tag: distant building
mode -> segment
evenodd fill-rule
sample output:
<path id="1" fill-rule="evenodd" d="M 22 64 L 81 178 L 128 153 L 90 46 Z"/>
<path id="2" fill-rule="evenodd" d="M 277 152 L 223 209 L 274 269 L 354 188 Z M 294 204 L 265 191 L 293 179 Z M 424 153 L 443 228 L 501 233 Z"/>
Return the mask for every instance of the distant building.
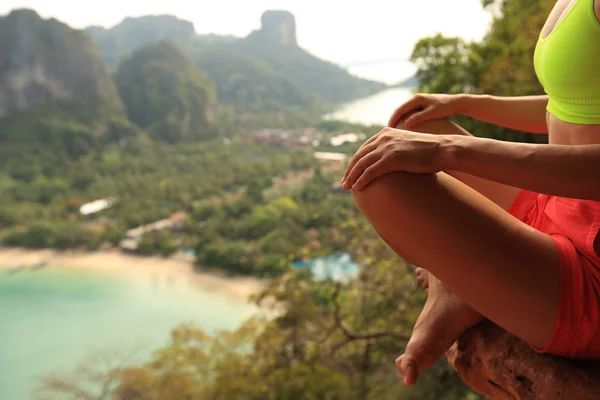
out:
<path id="1" fill-rule="evenodd" d="M 117 199 L 113 197 L 109 198 L 97 200 L 81 205 L 79 209 L 79 213 L 84 216 L 94 214 L 103 211 L 112 207 L 117 201 Z"/>
<path id="2" fill-rule="evenodd" d="M 338 161 L 343 162 L 347 160 L 348 157 L 349 156 L 343 153 L 325 152 L 314 152 L 314 157 L 319 160 L 326 161 Z"/>
<path id="3" fill-rule="evenodd" d="M 308 128 L 306 129 L 287 130 L 279 129 L 265 129 L 252 133 L 249 135 L 254 141 L 268 144 L 268 145 L 285 148 L 306 147 L 315 146 L 315 142 L 318 142 L 319 136 L 314 128 Z"/>
<path id="4" fill-rule="evenodd" d="M 330 139 L 330 144 L 335 147 L 341 146 L 346 143 L 355 143 L 359 141 L 364 140 L 367 136 L 363 133 L 347 133 L 343 134 L 337 135 Z"/>
<path id="5" fill-rule="evenodd" d="M 127 237 L 134 238 L 139 238 L 145 234 L 152 231 L 156 231 L 165 229 L 170 228 L 174 225 L 172 221 L 168 219 L 164 219 L 152 223 L 135 228 L 131 229 L 127 231 Z"/>
<path id="6" fill-rule="evenodd" d="M 150 232 L 168 229 L 173 230 L 181 227 L 188 217 L 188 214 L 182 211 L 180 211 L 172 214 L 167 218 L 145 225 L 131 229 L 126 232 L 126 238 L 120 242 L 120 246 L 123 250 L 130 251 L 134 251 L 136 250 L 143 235 Z"/>

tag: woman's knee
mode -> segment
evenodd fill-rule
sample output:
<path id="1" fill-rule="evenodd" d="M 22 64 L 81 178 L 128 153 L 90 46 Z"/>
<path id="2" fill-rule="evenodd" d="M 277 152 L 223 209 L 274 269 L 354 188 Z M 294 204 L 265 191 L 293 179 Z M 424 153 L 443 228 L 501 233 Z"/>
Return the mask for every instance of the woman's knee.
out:
<path id="1" fill-rule="evenodd" d="M 411 197 L 418 197 L 423 191 L 427 191 L 436 183 L 435 175 L 431 174 L 417 174 L 406 172 L 393 172 L 377 178 L 360 191 L 352 191 L 353 200 L 358 209 L 365 214 L 371 214 L 373 210 L 378 210 L 392 206 L 397 207 L 401 207 L 404 202 L 412 200 Z"/>

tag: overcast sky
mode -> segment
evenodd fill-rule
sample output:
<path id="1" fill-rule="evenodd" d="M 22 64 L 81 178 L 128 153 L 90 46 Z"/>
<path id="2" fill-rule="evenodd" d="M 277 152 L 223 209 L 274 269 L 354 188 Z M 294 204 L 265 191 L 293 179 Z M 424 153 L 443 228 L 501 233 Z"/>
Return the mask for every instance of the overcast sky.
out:
<path id="1" fill-rule="evenodd" d="M 291 11 L 296 16 L 299 44 L 318 56 L 340 63 L 394 57 L 408 57 L 414 44 L 419 38 L 439 32 L 448 35 L 456 35 L 471 39 L 481 38 L 490 22 L 490 16 L 481 8 L 480 0 L 259 0 L 104 0 L 100 1 L 72 0 L 0 0 L 0 16 L 16 8 L 32 8 L 44 17 L 54 17 L 76 28 L 81 28 L 91 25 L 112 26 L 127 16 L 137 16 L 151 14 L 170 14 L 192 21 L 199 33 L 216 33 L 242 36 L 259 27 L 261 13 L 268 9 L 283 9 Z"/>

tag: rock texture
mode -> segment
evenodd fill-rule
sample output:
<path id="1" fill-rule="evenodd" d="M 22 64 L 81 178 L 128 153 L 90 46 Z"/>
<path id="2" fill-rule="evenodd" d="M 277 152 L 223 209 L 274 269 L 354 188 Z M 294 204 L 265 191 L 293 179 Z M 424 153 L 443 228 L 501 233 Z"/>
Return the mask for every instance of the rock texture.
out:
<path id="1" fill-rule="evenodd" d="M 270 40 L 279 44 L 287 46 L 296 46 L 297 44 L 295 18 L 293 14 L 287 11 L 271 10 L 266 12 L 262 15 L 261 22 L 262 26 L 261 29 L 261 33 Z"/>
<path id="2" fill-rule="evenodd" d="M 471 388 L 492 400 L 585 400 L 600 399 L 600 363 L 594 362 L 571 361 L 536 353 L 524 342 L 489 322 L 486 322 L 466 332 L 447 354 L 448 359 L 460 376 Z"/>
<path id="3" fill-rule="evenodd" d="M 15 10 L 5 17 L 0 17 L 0 118 L 13 112 L 26 110 L 51 100 L 74 102 L 88 106 L 101 104 L 105 107 L 113 107 L 117 111 L 120 107 L 121 103 L 114 84 L 105 67 L 97 49 L 85 32 L 75 30 L 53 19 L 45 20 L 39 17 L 37 13 L 31 10 Z"/>

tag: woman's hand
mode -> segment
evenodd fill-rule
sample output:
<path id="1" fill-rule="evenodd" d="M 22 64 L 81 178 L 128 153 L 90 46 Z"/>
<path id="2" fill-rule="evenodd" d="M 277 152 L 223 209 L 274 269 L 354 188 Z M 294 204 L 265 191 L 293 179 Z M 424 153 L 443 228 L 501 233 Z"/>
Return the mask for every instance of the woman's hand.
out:
<path id="1" fill-rule="evenodd" d="M 347 190 L 361 190 L 375 179 L 385 174 L 396 171 L 403 171 L 415 173 L 435 173 L 442 170 L 445 144 L 451 142 L 449 136 L 418 133 L 409 131 L 390 128 L 384 128 L 383 130 L 366 141 L 355 154 L 350 163 L 342 180 L 342 187 Z"/>
<path id="2" fill-rule="evenodd" d="M 402 118 L 408 114 L 417 111 L 404 122 L 407 129 L 413 128 L 426 121 L 447 118 L 457 114 L 457 106 L 459 95 L 435 94 L 417 94 L 408 101 L 395 110 L 389 121 L 388 126 L 394 129 Z"/>

